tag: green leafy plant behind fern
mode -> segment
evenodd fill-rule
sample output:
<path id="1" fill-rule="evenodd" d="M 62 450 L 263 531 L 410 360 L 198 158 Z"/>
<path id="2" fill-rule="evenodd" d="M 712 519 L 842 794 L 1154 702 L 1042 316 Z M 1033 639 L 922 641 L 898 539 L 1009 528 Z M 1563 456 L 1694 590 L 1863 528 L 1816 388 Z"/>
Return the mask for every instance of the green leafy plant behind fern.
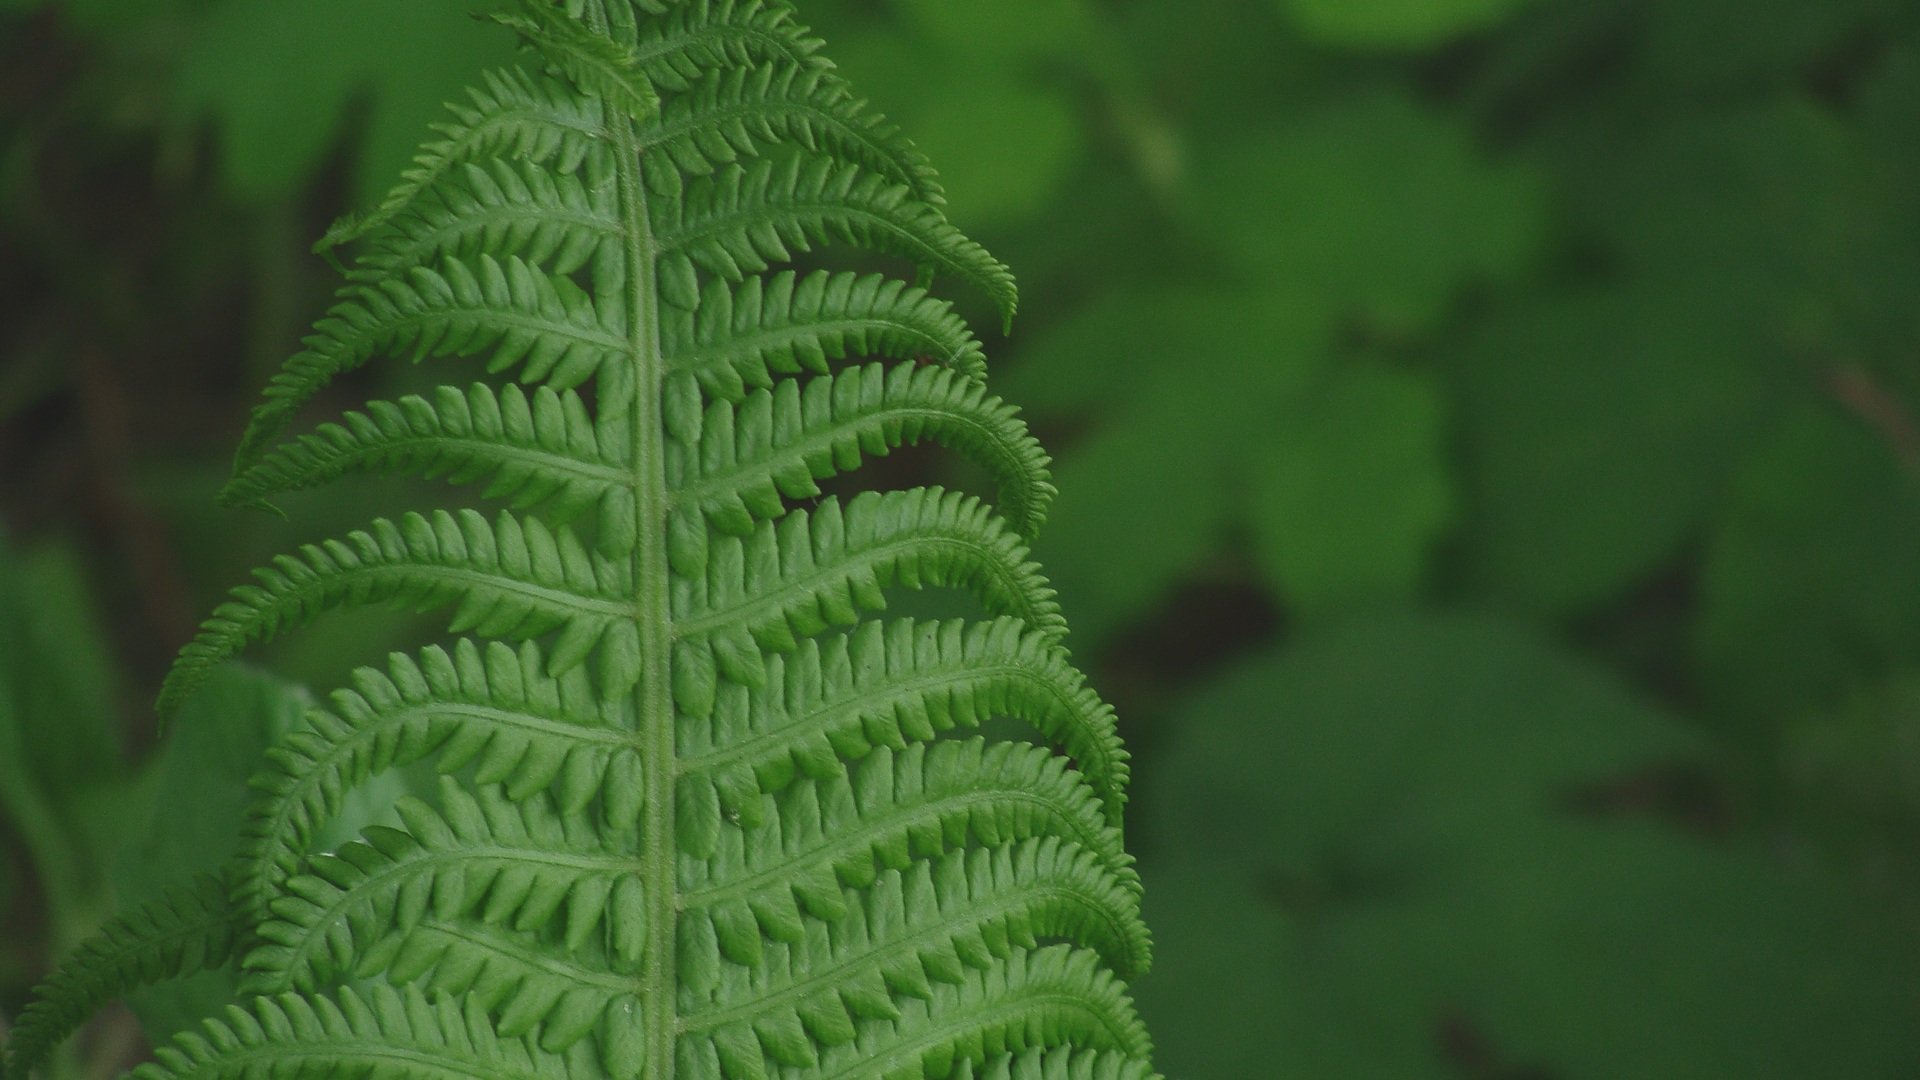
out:
<path id="1" fill-rule="evenodd" d="M 1052 495 L 1046 457 L 1008 406 L 985 390 L 981 346 L 930 282 L 963 280 L 1012 317 L 1015 290 L 1007 269 L 944 220 L 940 188 L 924 158 L 849 92 L 784 6 L 755 0 L 525 0 L 496 19 L 519 33 L 535 60 L 486 77 L 384 203 L 330 231 L 322 247 L 358 246 L 337 303 L 265 392 L 223 497 L 238 506 L 359 472 L 405 472 L 474 485 L 494 509 L 407 515 L 279 558 L 213 614 L 164 685 L 159 708 L 170 714 L 227 657 L 327 610 L 382 604 L 451 611 L 452 640 L 359 672 L 268 754 L 237 862 L 117 919 L 50 978 L 13 1033 L 6 1076 L 21 1080 L 98 1004 L 139 984 L 236 963 L 244 1000 L 162 1050 L 141 1077 L 298 1076 L 1145 1080 L 1150 1046 L 1122 984 L 1148 963 L 1137 881 L 1118 834 L 1127 768 L 1110 713 L 1070 664 L 1055 598 L 1026 552 Z M 479 358 L 497 379 L 371 405 L 287 442 L 282 433 L 324 386 L 363 363 L 400 356 Z M 997 479 L 994 503 L 932 488 L 823 497 L 819 482 L 922 439 L 972 457 Z M 402 799 L 397 820 L 329 853 L 312 848 L 349 793 L 384 771 L 429 760 L 444 776 L 435 800 Z M 889 588 L 967 590 L 987 616 L 932 622 L 882 616 Z M 918 267 L 922 283 L 822 268 L 852 250 Z M 990 717 L 1023 722 L 1038 742 L 970 737 Z"/>

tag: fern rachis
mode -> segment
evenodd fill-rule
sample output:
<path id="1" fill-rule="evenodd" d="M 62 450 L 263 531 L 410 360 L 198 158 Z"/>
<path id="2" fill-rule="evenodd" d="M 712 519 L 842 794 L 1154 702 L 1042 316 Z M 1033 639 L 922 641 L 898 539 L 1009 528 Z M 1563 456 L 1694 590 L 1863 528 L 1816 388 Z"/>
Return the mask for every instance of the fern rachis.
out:
<path id="1" fill-rule="evenodd" d="M 325 611 L 381 603 L 451 609 L 450 640 L 357 672 L 268 756 L 236 863 L 112 924 L 50 979 L 13 1034 L 6 1076 L 20 1079 L 97 1003 L 142 983 L 237 962 L 245 1000 L 162 1051 L 145 1076 L 326 1075 L 677 1078 L 843 1077 L 1145 1080 L 1149 1046 L 1121 982 L 1146 966 L 1138 884 L 1117 832 L 1128 768 L 1109 712 L 1068 662 L 1061 613 L 1025 548 L 1052 498 L 1044 455 L 1011 409 L 986 391 L 980 345 L 943 299 L 888 276 L 792 267 L 798 253 L 863 248 L 975 286 L 1011 318 L 1015 291 L 1005 268 L 946 222 L 927 162 L 845 88 L 783 5 L 759 0 L 522 0 L 500 17 L 533 51 L 527 67 L 489 74 L 385 202 L 322 241 L 360 246 L 335 306 L 266 390 L 223 498 L 240 506 L 355 473 L 394 470 L 474 485 L 495 509 L 407 514 L 278 559 L 216 611 L 170 675 L 159 704 L 169 713 L 242 646 Z M 475 358 L 504 379 L 375 404 L 285 442 L 281 432 L 340 373 L 388 356 Z M 997 478 L 995 503 L 935 488 L 823 498 L 819 482 L 922 438 L 969 456 Z M 312 847 L 349 792 L 382 771 L 428 760 L 444 774 L 440 790 L 330 853 Z M 968 590 L 989 614 L 974 621 L 883 618 L 887 590 L 931 585 Z M 1041 743 L 966 735 L 995 716 L 1025 723 Z"/>

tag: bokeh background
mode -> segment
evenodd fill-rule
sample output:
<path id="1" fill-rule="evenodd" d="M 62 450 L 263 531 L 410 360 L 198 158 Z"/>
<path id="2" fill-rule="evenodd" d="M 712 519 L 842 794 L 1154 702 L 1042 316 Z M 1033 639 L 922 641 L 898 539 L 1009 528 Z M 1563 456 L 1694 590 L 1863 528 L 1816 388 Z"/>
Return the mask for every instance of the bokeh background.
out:
<path id="1" fill-rule="evenodd" d="M 809 0 L 801 9 L 850 78 L 925 147 L 948 181 L 954 218 L 1021 275 L 1024 312 L 1006 340 L 987 332 L 995 381 L 1056 453 L 1062 497 L 1037 553 L 1062 591 L 1076 654 L 1119 710 L 1138 762 L 1129 836 L 1142 862 L 1158 960 L 1137 992 L 1174 1080 L 1756 1080 L 1920 1077 L 1920 4 L 1887 0 Z M 368 509 L 448 501 L 445 488 L 379 484 L 290 501 L 291 521 L 218 510 L 211 502 L 252 395 L 326 302 L 335 278 L 307 246 L 337 212 L 372 200 L 472 73 L 511 57 L 509 36 L 463 17 L 464 0 L 0 0 L 0 1018 L 20 1008 L 32 979 L 111 910 L 231 847 L 244 777 L 276 716 L 185 723 L 160 742 L 147 704 L 171 653 L 243 570 L 288 545 L 360 525 Z M 397 618 L 328 620 L 254 655 L 261 667 L 323 689 L 421 630 Z M 61 1080 L 104 1076 L 143 1050 L 139 1025 L 116 1012 L 60 1062 Z M 880 485 L 970 481 L 939 454 L 901 453 L 862 477 Z M 335 389 L 341 407 L 414 386 L 405 366 L 374 366 Z M 145 1006 L 156 1029 L 185 1022 L 192 987 Z"/>

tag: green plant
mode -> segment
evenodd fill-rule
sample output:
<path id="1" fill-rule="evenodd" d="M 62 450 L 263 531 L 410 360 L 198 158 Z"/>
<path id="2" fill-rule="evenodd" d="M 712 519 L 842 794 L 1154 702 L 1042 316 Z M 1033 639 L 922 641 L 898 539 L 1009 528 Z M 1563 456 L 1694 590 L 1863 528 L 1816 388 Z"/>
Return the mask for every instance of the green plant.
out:
<path id="1" fill-rule="evenodd" d="M 412 513 L 278 559 L 218 610 L 183 652 L 159 697 L 167 715 L 242 646 L 335 607 L 454 608 L 451 642 L 362 671 L 268 753 L 238 861 L 110 924 L 51 977 L 14 1032 L 6 1075 L 20 1079 L 97 1004 L 144 982 L 237 962 L 243 1002 L 165 1049 L 143 1075 L 443 1076 L 1144 1078 L 1148 1042 L 1121 982 L 1147 964 L 1136 879 L 1117 832 L 1128 766 L 1111 715 L 1068 661 L 1058 606 L 1025 550 L 1052 497 L 1044 454 L 1009 407 L 984 390 L 981 347 L 949 305 L 924 291 L 935 272 L 969 281 L 1010 319 L 1016 296 L 1007 269 L 945 222 L 928 164 L 838 80 L 784 5 L 753 0 L 523 0 L 497 19 L 517 31 L 541 64 L 492 74 L 378 209 L 332 229 L 322 245 L 361 244 L 337 304 L 265 392 L 223 498 L 240 506 L 358 472 L 406 472 L 482 484 L 503 510 Z M 478 356 L 514 379 L 380 402 L 275 448 L 278 435 L 331 381 L 379 356 Z M 974 458 L 997 479 L 998 505 L 933 488 L 835 497 L 819 485 L 871 456 L 926 438 Z M 351 791 L 377 774 L 429 759 L 444 775 L 434 799 L 400 799 L 394 820 L 329 853 L 312 849 Z M 974 620 L 871 619 L 891 586 L 964 590 L 986 613 Z M 910 259 L 923 285 L 825 268 L 853 253 Z M 1000 716 L 1025 723 L 1072 758 L 1024 741 L 947 737 Z"/>

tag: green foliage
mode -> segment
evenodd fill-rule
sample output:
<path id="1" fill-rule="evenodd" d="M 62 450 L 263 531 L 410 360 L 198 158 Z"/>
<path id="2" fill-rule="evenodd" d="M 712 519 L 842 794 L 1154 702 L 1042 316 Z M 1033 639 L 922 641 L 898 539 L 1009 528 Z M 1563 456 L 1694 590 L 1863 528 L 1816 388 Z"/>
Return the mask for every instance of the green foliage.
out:
<path id="1" fill-rule="evenodd" d="M 1486 591 L 1517 606 L 1558 614 L 1589 608 L 1666 564 L 1709 517 L 1743 451 L 1750 450 L 1776 404 L 1781 379 L 1753 359 L 1760 342 L 1748 326 L 1706 319 L 1699 306 L 1651 289 L 1568 294 L 1516 305 L 1507 317 L 1462 345 L 1454 364 L 1456 399 L 1466 431 L 1465 465 L 1480 505 L 1476 514 L 1474 570 Z M 1669 461 L 1666 468 L 1641 468 L 1638 462 Z"/>
<path id="2" fill-rule="evenodd" d="M 1463 287 L 1515 276 L 1534 252 L 1542 202 L 1537 180 L 1521 167 L 1491 164 L 1478 154 L 1459 122 L 1428 114 L 1398 95 L 1383 93 L 1308 112 L 1266 138 L 1244 140 L 1195 160 L 1192 210 L 1198 234 L 1253 280 L 1309 290 L 1305 299 L 1341 317 L 1362 317 L 1385 333 L 1409 334 L 1435 322 Z M 1314 208 L 1309 212 L 1277 212 L 1280 207 Z"/>
<path id="3" fill-rule="evenodd" d="M 1912 950 L 1848 931 L 1845 896 L 1814 875 L 1773 868 L 1761 853 L 1675 833 L 1644 800 L 1660 774 L 1698 760 L 1702 742 L 1607 679 L 1521 629 L 1488 619 L 1392 617 L 1345 624 L 1302 639 L 1284 659 L 1239 670 L 1190 709 L 1194 732 L 1162 763 L 1141 797 L 1160 804 L 1161 846 L 1178 851 L 1152 880 L 1165 961 L 1142 989 L 1171 1055 L 1202 1076 L 1258 1076 L 1266 1045 L 1216 1037 L 1227 1026 L 1258 1024 L 1288 1050 L 1287 1076 L 1458 1076 L 1433 1041 L 1435 1021 L 1473 1031 L 1488 1070 L 1554 1067 L 1556 1075 L 1698 1077 L 1896 1076 L 1917 1065 L 1902 1018 L 1910 1007 Z M 1248 818 L 1269 823 L 1255 838 L 1224 826 Z"/>
<path id="4" fill-rule="evenodd" d="M 103 872 L 115 838 L 140 803 L 118 741 L 117 673 L 78 559 L 70 550 L 52 545 L 24 550 L 10 544 L 0 548 L 0 807 L 22 845 L 55 914 L 46 939 L 53 948 L 69 948 L 102 917 L 106 890 Z"/>
<path id="5" fill-rule="evenodd" d="M 1783 708 L 1791 714 L 1815 708 L 1896 674 L 1898 661 L 1920 646 L 1920 612 L 1907 602 L 1920 585 L 1914 564 L 1905 554 L 1920 535 L 1920 503 L 1909 471 L 1862 427 L 1830 409 L 1801 408 L 1788 415 L 1735 481 L 1703 573 L 1703 611 L 1698 627 L 1698 648 L 1712 687 L 1733 709 Z"/>
<path id="6" fill-rule="evenodd" d="M 110 913 L 109 861 L 117 840 L 133 828 L 145 806 L 144 792 L 123 760 L 118 733 L 117 678 L 95 604 L 74 551 L 52 543 L 24 549 L 9 542 L 0 546 L 0 817 L 23 857 L 0 861 L 0 903 L 19 904 L 31 888 L 46 898 L 46 919 L 33 938 L 50 952 L 71 949 L 95 933 Z M 33 1031 L 24 1018 L 9 1047 L 28 1044 Z M 54 1063 L 65 1072 L 79 1067 L 76 1058 L 62 1057 Z M 116 924 L 109 923 L 104 933 L 113 937 Z"/>
<path id="7" fill-rule="evenodd" d="M 1492 26 L 1524 4 L 1527 0 L 1371 0 L 1359 4 L 1335 0 L 1280 0 L 1281 6 L 1305 32 L 1332 44 L 1350 46 L 1422 46 L 1443 42 L 1453 37 Z"/>
<path id="8" fill-rule="evenodd" d="M 207 6 L 180 61 L 173 101 L 189 118 L 213 123 L 223 174 L 239 196 L 257 201 L 281 194 L 309 176 L 341 134 L 356 99 L 370 106 L 362 119 L 359 190 L 371 197 L 409 157 L 422 129 L 478 68 L 506 60 L 511 54 L 500 35 L 462 18 L 469 6 L 449 0 L 394 5 L 380 0 L 343 0 L 322 5 L 281 0 L 229 0 Z"/>
<path id="9" fill-rule="evenodd" d="M 726 902 L 709 948 L 767 986 L 838 948 L 868 948 L 920 894 L 997 939 L 1011 919 L 1068 931 L 1117 975 L 1139 968 L 1138 935 L 1073 913 L 1129 909 L 1138 886 L 1163 947 L 1138 989 L 1161 1069 L 1190 1078 L 1772 1076 L 1841 1080 L 1915 1074 L 1920 588 L 1914 574 L 1920 252 L 1920 8 L 1887 0 L 1238 0 L 807 0 L 838 67 L 754 58 L 718 78 L 596 46 L 512 0 L 490 5 L 532 37 L 520 78 L 471 71 L 509 61 L 512 36 L 437 3 L 42 0 L 1 6 L 0 192 L 0 511 L 17 535 L 74 534 L 65 584 L 26 588 L 29 631 L 96 593 L 113 636 L 41 641 L 7 677 L 63 710 L 15 712 L 33 752 L 0 813 L 0 1012 L 15 1018 L 47 952 L 100 928 L 110 884 L 132 908 L 230 851 L 291 881 L 317 850 L 356 860 L 301 880 L 354 934 L 428 893 L 405 952 L 387 934 L 375 958 L 425 996 L 513 979 L 429 927 L 442 901 L 505 942 L 551 898 L 454 897 L 437 865 L 481 821 L 522 847 L 568 845 L 566 792 L 633 765 L 574 753 L 562 724 L 630 654 L 597 615 L 568 637 L 416 647 L 452 610 L 476 634 L 533 634 L 569 581 L 603 583 L 606 502 L 635 458 L 595 426 L 628 327 L 601 322 L 592 282 L 622 219 L 576 79 L 651 113 L 690 196 L 656 220 L 678 249 L 661 341 L 699 359 L 673 393 L 709 404 L 660 454 L 702 527 L 676 536 L 685 612 L 745 626 L 679 678 L 756 747 L 675 810 L 707 857 L 681 887 Z M 141 719 L 84 724 L 69 710 L 159 682 L 168 575 L 210 607 L 236 564 L 296 553 L 226 615 L 233 641 L 337 599 L 452 602 L 420 616 L 362 610 L 274 638 L 262 662 L 323 687 L 365 664 L 320 710 L 329 742 L 284 736 L 275 815 L 232 821 L 285 688 L 217 666 L 149 758 Z M 319 933 L 285 929 L 290 961 L 267 996 L 199 1038 L 244 1043 L 280 1023 L 455 1040 L 468 1015 L 364 989 Z M 346 186 L 363 207 L 322 241 L 352 277 L 276 405 L 222 502 L 284 509 L 287 519 L 214 510 L 246 354 L 277 361 L 337 281 L 305 245 Z M 1072 663 L 1114 697 L 1141 779 L 1124 854 L 1086 759 L 1108 760 L 1107 715 L 1066 662 L 1053 599 L 1019 566 L 1029 537 L 1072 623 Z M 1021 270 L 1022 333 L 998 341 L 994 300 L 949 279 L 995 275 L 978 251 L 908 286 L 939 229 L 934 207 Z M 980 1048 L 940 1076 L 1141 1080 L 1151 1067 L 1124 1054 Z M 961 945 L 865 980 L 843 1006 L 925 1003 L 978 992 Z M 135 999 L 155 1039 L 235 996 L 233 967 Z M 132 1028 L 112 1012 L 50 1064 L 58 1080 L 113 1076 Z M 964 680 L 956 708 L 873 718 L 848 704 L 894 681 Z M 959 545 L 944 571 L 873 547 L 909 517 Z M 602 1072 L 584 1046 L 552 1054 L 536 1035 L 474 1040 L 503 1061 Z M 615 948 L 567 894 L 545 932 L 567 955 Z M 451 542 L 513 591 L 471 578 L 408 594 L 404 580 L 441 570 Z M 540 353 L 485 312 L 504 306 L 572 337 Z M 826 591 L 744 599 L 805 555 Z M 723 1044 L 734 1069 L 791 1035 L 768 1025 Z M 549 1004 L 519 991 L 479 1003 L 495 1026 Z M 948 192 L 862 97 L 872 97 L 940 163 Z M 449 376 L 454 353 L 499 359 L 504 377 Z M 562 989 L 541 1024 L 603 1016 Z M 765 230 L 741 229 L 742 199 L 779 207 Z M 472 716 L 508 693 L 526 727 Z M 200 787 L 205 816 L 151 812 Z M 1063 704 L 1057 714 L 1008 707 L 1032 692 Z M 827 560 L 798 544 L 838 525 Z M 409 318 L 445 337 L 381 336 Z M 881 179 L 843 184 L 822 157 Z M 799 1024 L 845 1033 L 824 1007 Z M 703 1038 L 739 1017 L 700 1012 Z M 888 621 L 854 610 L 886 591 Z M 331 481 L 371 473 L 360 499 Z M 447 119 L 409 164 L 421 125 Z"/>
<path id="10" fill-rule="evenodd" d="M 25 1078 L 88 1012 L 137 985 L 229 966 L 235 1005 L 175 1039 L 137 1077 L 246 1073 L 264 1062 L 292 1075 L 677 1076 L 1149 1077 L 1149 1042 L 1122 983 L 1148 964 L 1137 880 L 1117 833 L 1129 769 L 1111 714 L 1068 661 L 1058 605 L 1026 549 L 1053 496 L 1045 455 L 1009 407 L 983 389 L 978 345 L 944 300 L 885 275 L 818 268 L 866 252 L 973 285 L 1008 320 L 1016 299 L 1008 270 L 946 222 L 925 160 L 840 84 L 786 7 L 750 0 L 527 2 L 500 18 L 532 48 L 531 64 L 490 76 L 375 213 L 335 228 L 324 243 L 360 242 L 336 304 L 271 384 L 243 439 L 227 501 L 248 504 L 357 472 L 443 475 L 507 509 L 411 512 L 277 558 L 213 613 L 159 692 L 161 714 L 198 733 L 175 742 L 158 766 L 156 795 L 176 799 L 265 748 L 244 807 L 214 802 L 157 824 L 134 864 L 173 864 L 191 846 L 220 870 L 110 923 L 46 982 L 9 1044 L 7 1076 Z M 451 640 L 361 671 L 315 708 L 280 685 L 220 666 L 244 647 L 336 609 L 451 609 Z M 279 436 L 331 382 L 386 356 L 473 358 L 512 380 L 381 401 L 289 443 Z M 1000 507 L 935 487 L 830 496 L 819 483 L 923 437 L 968 454 L 999 484 Z M 895 587 L 969 593 L 983 618 L 877 619 Z M 367 821 L 368 786 L 427 762 L 444 777 L 435 791 L 390 798 L 391 817 Z M 941 738 L 996 718 L 1017 720 L 1042 741 Z M 205 827 L 245 815 L 236 851 Z"/>

